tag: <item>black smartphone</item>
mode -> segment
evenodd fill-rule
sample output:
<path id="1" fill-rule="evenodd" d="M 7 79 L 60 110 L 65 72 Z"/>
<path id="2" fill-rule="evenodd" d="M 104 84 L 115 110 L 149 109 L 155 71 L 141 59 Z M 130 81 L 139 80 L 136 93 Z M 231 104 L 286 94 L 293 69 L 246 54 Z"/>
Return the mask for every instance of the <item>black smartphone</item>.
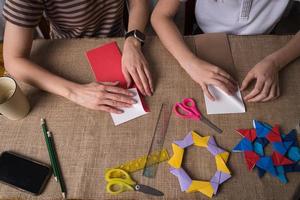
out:
<path id="1" fill-rule="evenodd" d="M 48 165 L 41 163 L 9 151 L 6 151 L 1 154 L 0 159 L 0 181 L 22 191 L 26 191 L 35 195 L 40 194 L 44 188 L 51 174 L 51 169 Z"/>

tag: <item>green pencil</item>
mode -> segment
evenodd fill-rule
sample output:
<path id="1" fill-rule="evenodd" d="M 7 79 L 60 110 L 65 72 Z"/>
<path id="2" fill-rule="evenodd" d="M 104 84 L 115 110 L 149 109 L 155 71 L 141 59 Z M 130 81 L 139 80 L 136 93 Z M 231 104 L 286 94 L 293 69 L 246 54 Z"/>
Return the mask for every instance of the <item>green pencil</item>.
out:
<path id="1" fill-rule="evenodd" d="M 50 132 L 48 131 L 47 130 L 47 134 L 50 144 L 51 148 L 54 158 L 54 165 L 56 173 L 57 179 L 58 177 L 58 182 L 59 182 L 62 193 L 63 198 L 65 199 L 66 197 L 66 189 L 64 181 L 62 175 L 59 163 L 58 164 L 58 160 L 54 146 L 53 138 Z"/>
<path id="2" fill-rule="evenodd" d="M 48 138 L 48 136 L 47 131 L 48 133 L 47 126 L 45 121 L 46 120 L 42 118 L 41 121 L 41 125 L 45 140 L 47 147 L 48 152 L 51 164 L 53 170 L 53 174 L 56 181 L 58 181 L 57 179 L 57 175 L 55 174 L 57 174 L 56 170 L 54 166 L 54 158 L 53 151 L 51 147 L 52 146 Z"/>
<path id="3" fill-rule="evenodd" d="M 51 134 L 47 129 L 46 123 L 44 119 L 41 119 L 41 124 L 45 139 L 46 142 L 49 155 L 52 168 L 53 168 L 53 172 L 55 179 L 55 180 L 59 182 L 62 193 L 63 198 L 66 198 L 66 190 L 64 181 L 62 175 L 59 165 L 56 152 L 54 146 L 54 144 L 53 139 Z"/>

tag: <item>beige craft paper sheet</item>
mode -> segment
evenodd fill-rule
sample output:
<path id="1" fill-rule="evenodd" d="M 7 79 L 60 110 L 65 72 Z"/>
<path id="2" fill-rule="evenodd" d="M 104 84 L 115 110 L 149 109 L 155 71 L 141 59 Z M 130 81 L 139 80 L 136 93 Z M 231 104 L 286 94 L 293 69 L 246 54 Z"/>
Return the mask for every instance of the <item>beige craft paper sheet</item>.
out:
<path id="1" fill-rule="evenodd" d="M 68 191 L 68 198 L 73 199 L 156 199 L 136 192 L 129 192 L 114 196 L 105 193 L 105 183 L 103 173 L 105 168 L 118 165 L 123 162 L 134 159 L 147 153 L 149 148 L 160 106 L 162 102 L 174 103 L 186 97 L 192 97 L 196 100 L 201 111 L 205 112 L 204 98 L 199 86 L 194 82 L 190 78 L 172 57 L 163 47 L 158 39 L 149 37 L 144 48 L 145 55 L 149 63 L 155 84 L 155 96 L 146 99 L 151 109 L 151 113 L 119 126 L 115 127 L 109 114 L 86 109 L 60 97 L 36 90 L 29 90 L 32 110 L 28 117 L 18 122 L 13 122 L 0 118 L 0 151 L 11 150 L 18 152 L 49 164 L 47 149 L 39 126 L 41 117 L 46 117 L 49 129 L 53 132 L 55 143 Z M 283 94 L 281 98 L 271 103 L 259 104 L 247 104 L 248 113 L 244 114 L 216 115 L 207 117 L 225 131 L 220 136 L 213 133 L 205 126 L 197 122 L 179 119 L 172 114 L 168 131 L 164 145 L 171 154 L 171 143 L 175 140 L 181 139 L 191 130 L 195 130 L 204 136 L 214 134 L 217 145 L 230 151 L 241 138 L 233 129 L 240 128 L 250 128 L 252 118 L 272 123 L 282 124 L 283 130 L 287 131 L 295 126 L 300 116 L 299 99 L 300 88 L 297 78 L 300 74 L 299 69 L 300 59 L 284 70 L 281 77 Z M 222 34 L 213 34 L 185 38 L 191 49 L 202 57 L 224 68 L 233 74 L 241 81 L 249 69 L 263 57 L 286 43 L 292 37 L 252 37 L 248 38 L 234 37 L 230 38 L 230 43 L 233 54 L 235 66 L 233 64 L 229 46 L 226 35 Z M 218 194 L 214 199 L 278 199 L 282 200 L 293 199 L 299 190 L 299 173 L 287 175 L 290 183 L 283 185 L 273 177 L 267 175 L 260 180 L 254 172 L 248 172 L 242 154 L 231 154 L 228 165 L 233 174 L 232 178 L 222 185 Z M 50 69 L 55 73 L 81 83 L 88 83 L 94 80 L 84 55 L 85 51 L 109 41 L 105 39 L 82 39 L 80 40 L 62 40 L 52 41 L 38 40 L 34 42 L 32 56 L 36 62 Z M 164 199 L 208 199 L 199 193 L 187 194 L 181 192 L 176 178 L 169 173 L 169 167 L 167 163 L 163 163 L 158 166 L 158 170 L 155 180 L 142 177 L 142 172 L 133 173 L 132 176 L 137 182 L 157 188 L 165 193 Z M 215 160 L 206 149 L 190 147 L 187 151 L 183 164 L 186 170 L 194 179 L 209 180 L 216 171 Z M 1 184 L 0 189 L 0 198 L 49 199 L 61 199 L 59 185 L 52 178 L 41 196 L 36 198 Z M 117 39 L 118 42 L 122 50 L 123 39 Z"/>

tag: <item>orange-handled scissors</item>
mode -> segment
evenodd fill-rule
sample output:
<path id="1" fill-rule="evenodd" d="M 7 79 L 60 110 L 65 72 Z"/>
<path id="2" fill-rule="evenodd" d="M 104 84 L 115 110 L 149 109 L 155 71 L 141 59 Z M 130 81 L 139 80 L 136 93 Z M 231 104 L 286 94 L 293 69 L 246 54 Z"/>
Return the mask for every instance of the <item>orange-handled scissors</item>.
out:
<path id="1" fill-rule="evenodd" d="M 174 111 L 177 116 L 182 118 L 195 120 L 198 121 L 198 120 L 205 123 L 207 125 L 212 129 L 219 133 L 222 133 L 222 130 L 219 128 L 206 118 L 203 115 L 198 109 L 195 102 L 192 98 L 186 98 L 181 102 L 177 102 L 174 106 Z"/>

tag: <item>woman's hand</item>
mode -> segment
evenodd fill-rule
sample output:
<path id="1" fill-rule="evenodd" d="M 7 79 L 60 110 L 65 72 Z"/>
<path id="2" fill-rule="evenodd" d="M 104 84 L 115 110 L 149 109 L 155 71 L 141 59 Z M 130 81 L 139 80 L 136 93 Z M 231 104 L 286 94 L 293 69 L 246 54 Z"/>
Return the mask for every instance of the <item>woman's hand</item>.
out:
<path id="1" fill-rule="evenodd" d="M 122 62 L 122 70 L 129 87 L 133 79 L 140 92 L 144 95 L 152 96 L 153 92 L 153 87 L 151 75 L 148 69 L 148 63 L 145 58 L 141 50 L 141 45 L 139 41 L 132 37 L 130 37 L 125 40 L 123 51 Z"/>
<path id="2" fill-rule="evenodd" d="M 122 88 L 117 87 L 118 82 L 114 83 L 97 83 L 92 83 L 83 85 L 75 84 L 72 88 L 70 93 L 68 96 L 69 99 L 77 104 L 78 104 L 87 108 L 95 110 L 99 110 L 119 114 L 124 112 L 119 108 L 129 107 L 136 102 L 131 98 L 136 94 L 133 94 L 127 90 Z"/>
<path id="3" fill-rule="evenodd" d="M 201 60 L 197 58 L 196 58 L 191 62 L 190 67 L 186 68 L 188 73 L 194 81 L 196 81 L 201 87 L 205 95 L 210 99 L 214 101 L 215 97 L 212 95 L 208 89 L 208 85 L 213 85 L 218 87 L 228 94 L 231 95 L 237 90 L 237 86 L 235 81 L 228 73 L 216 66 Z"/>
<path id="4" fill-rule="evenodd" d="M 275 99 L 275 98 L 279 97 L 280 93 L 278 77 L 279 68 L 273 60 L 273 59 L 267 57 L 261 61 L 257 64 L 249 71 L 244 80 L 242 84 L 241 90 L 243 91 L 244 90 L 248 87 L 249 83 L 256 79 L 256 82 L 254 88 L 249 94 L 244 97 L 245 100 L 249 102 L 264 102 Z"/>

